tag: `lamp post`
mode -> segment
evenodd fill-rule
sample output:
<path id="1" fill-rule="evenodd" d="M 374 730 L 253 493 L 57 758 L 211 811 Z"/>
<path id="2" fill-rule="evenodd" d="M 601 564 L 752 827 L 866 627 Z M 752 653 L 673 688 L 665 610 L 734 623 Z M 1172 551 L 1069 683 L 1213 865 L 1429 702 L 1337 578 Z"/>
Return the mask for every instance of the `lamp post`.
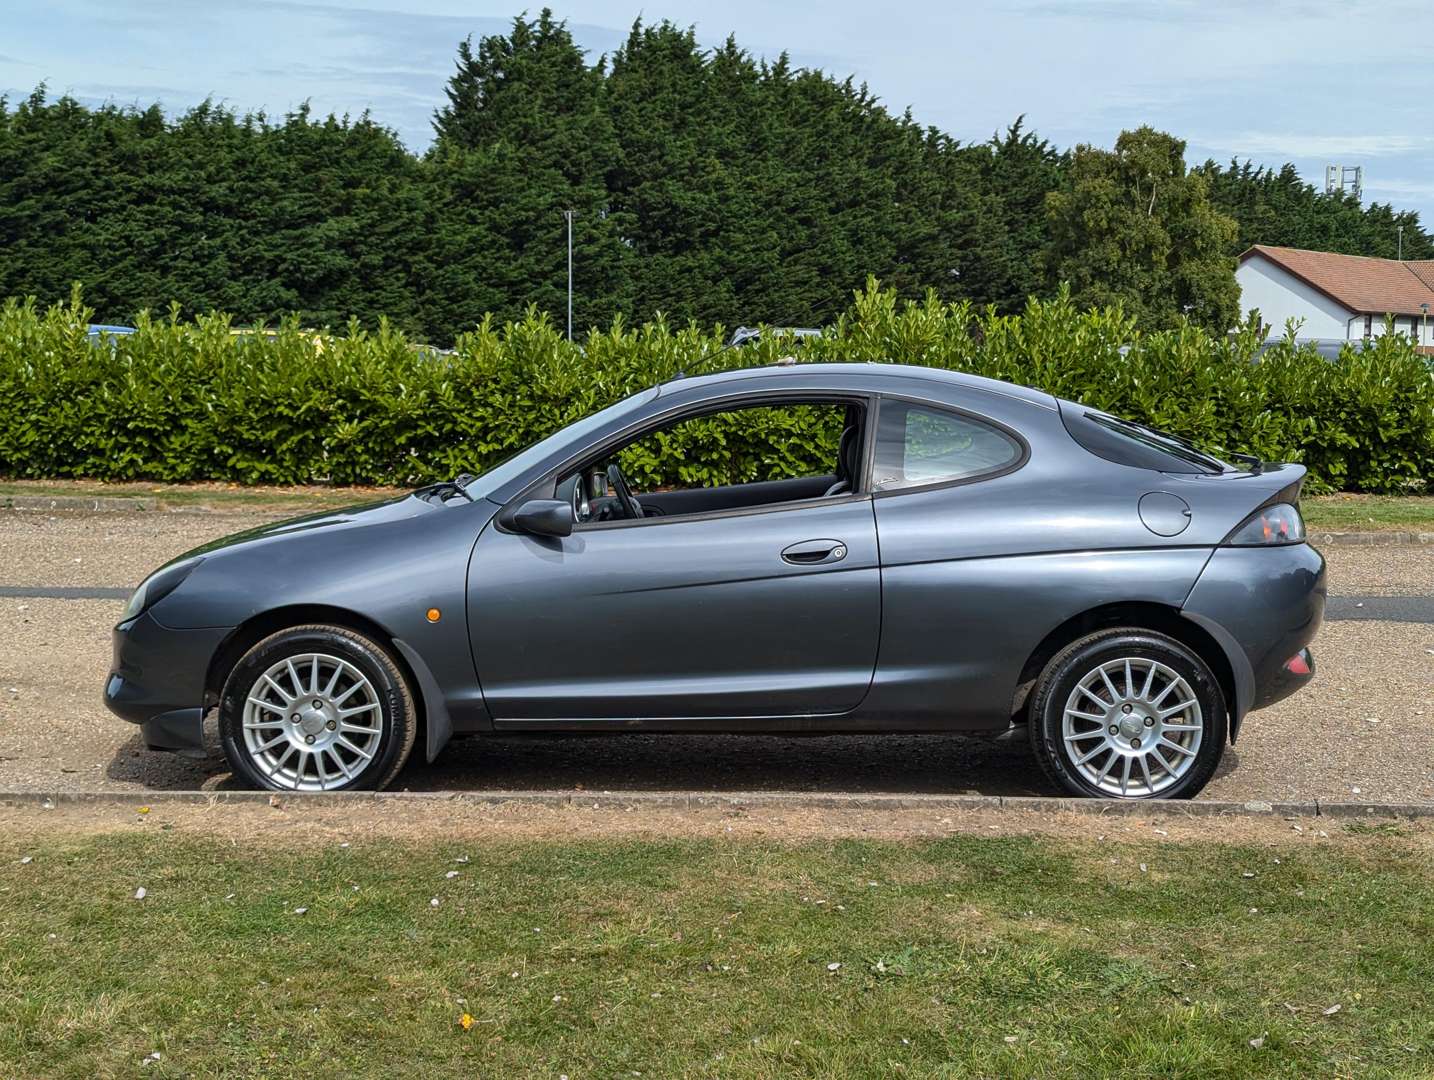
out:
<path id="1" fill-rule="evenodd" d="M 1421 302 L 1420 307 L 1422 316 L 1421 320 L 1420 341 L 1415 344 L 1419 344 L 1428 338 L 1428 318 L 1431 305 L 1427 302 Z"/>
<path id="2" fill-rule="evenodd" d="M 568 340 L 572 341 L 572 215 L 576 214 L 575 209 L 565 209 L 561 216 L 568 219 Z"/>

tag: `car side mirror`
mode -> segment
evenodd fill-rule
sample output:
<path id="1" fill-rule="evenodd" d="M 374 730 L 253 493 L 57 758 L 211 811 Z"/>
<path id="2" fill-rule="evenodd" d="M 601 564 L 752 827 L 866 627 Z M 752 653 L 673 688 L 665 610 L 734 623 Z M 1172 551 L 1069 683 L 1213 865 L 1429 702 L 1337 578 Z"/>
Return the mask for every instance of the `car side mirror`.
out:
<path id="1" fill-rule="evenodd" d="M 555 537 L 566 537 L 571 535 L 575 522 L 573 507 L 568 500 L 534 499 L 521 504 L 512 514 L 509 522 L 516 530 L 533 535 Z"/>

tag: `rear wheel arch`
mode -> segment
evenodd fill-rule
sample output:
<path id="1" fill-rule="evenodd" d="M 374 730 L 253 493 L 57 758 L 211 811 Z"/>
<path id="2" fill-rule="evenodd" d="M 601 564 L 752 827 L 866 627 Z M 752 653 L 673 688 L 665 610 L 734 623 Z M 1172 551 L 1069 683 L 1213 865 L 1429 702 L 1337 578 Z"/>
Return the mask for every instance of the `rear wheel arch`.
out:
<path id="1" fill-rule="evenodd" d="M 1011 717 L 1014 724 L 1028 722 L 1028 709 L 1032 687 L 1051 660 L 1070 644 L 1098 630 L 1120 627 L 1155 631 L 1174 639 L 1195 653 L 1215 674 L 1233 718 L 1237 698 L 1234 672 L 1226 653 L 1209 631 L 1181 615 L 1176 608 L 1152 602 L 1118 602 L 1094 608 L 1072 617 L 1050 631 L 1034 650 L 1023 667 L 1013 696 Z"/>

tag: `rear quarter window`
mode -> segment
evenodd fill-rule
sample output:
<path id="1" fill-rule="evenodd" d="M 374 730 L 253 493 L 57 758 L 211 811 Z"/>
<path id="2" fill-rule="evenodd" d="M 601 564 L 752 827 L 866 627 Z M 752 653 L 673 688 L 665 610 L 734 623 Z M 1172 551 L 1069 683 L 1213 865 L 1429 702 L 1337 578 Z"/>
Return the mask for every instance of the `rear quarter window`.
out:
<path id="1" fill-rule="evenodd" d="M 1004 471 L 1021 461 L 1024 450 L 1020 443 L 1000 429 L 964 415 L 937 408 L 896 400 L 884 400 L 880 406 L 873 467 L 873 489 L 884 491 L 973 479 Z"/>
<path id="2" fill-rule="evenodd" d="M 1223 462 L 1163 434 L 1108 414 L 1071 402 L 1061 401 L 1059 406 L 1063 423 L 1073 440 L 1093 455 L 1118 464 L 1169 473 L 1214 474 L 1224 471 Z"/>

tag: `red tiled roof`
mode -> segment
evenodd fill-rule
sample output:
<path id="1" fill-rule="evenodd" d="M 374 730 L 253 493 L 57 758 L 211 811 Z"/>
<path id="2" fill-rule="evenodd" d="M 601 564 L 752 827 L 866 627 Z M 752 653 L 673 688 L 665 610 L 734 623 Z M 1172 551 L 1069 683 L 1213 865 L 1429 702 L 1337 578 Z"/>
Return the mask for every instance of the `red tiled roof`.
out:
<path id="1" fill-rule="evenodd" d="M 1402 261 L 1256 244 L 1240 256 L 1241 264 L 1255 255 L 1262 256 L 1331 298 L 1352 312 L 1376 315 L 1421 315 L 1420 303 L 1428 304 L 1430 313 L 1434 315 L 1434 260 Z"/>
<path id="2" fill-rule="evenodd" d="M 1408 261 L 1403 264 L 1432 290 L 1434 290 L 1434 260 L 1420 260 L 1416 261 Z"/>

